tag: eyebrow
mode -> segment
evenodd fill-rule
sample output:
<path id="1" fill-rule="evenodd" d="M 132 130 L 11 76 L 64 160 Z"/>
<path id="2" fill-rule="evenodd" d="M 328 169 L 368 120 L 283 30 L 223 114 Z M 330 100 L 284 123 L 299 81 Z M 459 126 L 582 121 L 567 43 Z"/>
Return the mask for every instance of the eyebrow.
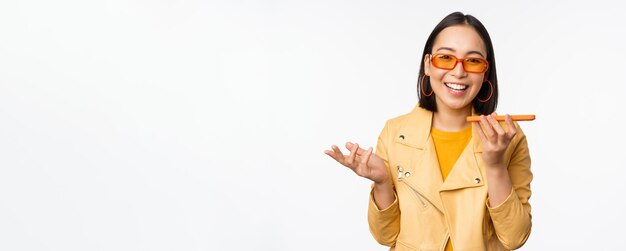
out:
<path id="1" fill-rule="evenodd" d="M 437 51 L 444 50 L 448 50 L 454 52 L 455 52 L 457 51 L 453 49 L 448 47 L 440 47 L 441 48 L 437 49 Z M 471 53 L 477 54 L 483 57 L 484 58 L 486 58 L 481 52 L 477 51 L 470 51 L 466 54 L 473 54 Z"/>

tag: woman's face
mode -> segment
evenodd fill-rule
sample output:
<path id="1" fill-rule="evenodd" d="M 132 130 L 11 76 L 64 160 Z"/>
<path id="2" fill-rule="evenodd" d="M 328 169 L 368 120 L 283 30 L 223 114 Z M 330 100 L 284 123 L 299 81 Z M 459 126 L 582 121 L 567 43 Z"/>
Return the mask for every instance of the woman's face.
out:
<path id="1" fill-rule="evenodd" d="M 435 94 L 438 111 L 449 110 L 471 109 L 471 103 L 481 88 L 486 73 L 469 73 L 464 70 L 462 63 L 457 63 L 452 70 L 441 69 L 433 66 L 429 54 L 424 59 L 425 74 L 430 76 L 430 83 Z M 434 42 L 431 54 L 448 54 L 453 55 L 458 58 L 475 57 L 486 59 L 486 49 L 484 43 L 478 33 L 470 25 L 458 25 L 448 27 L 441 31 L 436 38 Z"/>

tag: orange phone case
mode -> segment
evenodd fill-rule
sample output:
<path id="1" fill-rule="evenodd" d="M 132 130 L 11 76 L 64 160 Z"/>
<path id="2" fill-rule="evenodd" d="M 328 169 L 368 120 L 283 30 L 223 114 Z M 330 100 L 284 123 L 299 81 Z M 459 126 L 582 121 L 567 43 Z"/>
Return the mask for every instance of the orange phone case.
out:
<path id="1" fill-rule="evenodd" d="M 513 121 L 530 121 L 535 120 L 535 115 L 510 115 Z M 468 122 L 479 122 L 480 120 L 479 116 L 470 116 L 466 118 Z M 505 121 L 505 116 L 499 115 L 498 115 L 494 118 L 498 121 Z"/>

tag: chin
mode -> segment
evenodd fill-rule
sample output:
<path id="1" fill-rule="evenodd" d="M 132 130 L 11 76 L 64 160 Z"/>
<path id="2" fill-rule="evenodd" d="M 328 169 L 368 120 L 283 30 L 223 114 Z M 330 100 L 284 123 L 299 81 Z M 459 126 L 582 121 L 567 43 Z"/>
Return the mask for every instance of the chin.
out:
<path id="1" fill-rule="evenodd" d="M 466 103 L 460 102 L 442 102 L 444 106 L 445 106 L 451 109 L 456 110 L 466 109 L 467 107 L 472 105 L 472 103 L 470 102 Z"/>

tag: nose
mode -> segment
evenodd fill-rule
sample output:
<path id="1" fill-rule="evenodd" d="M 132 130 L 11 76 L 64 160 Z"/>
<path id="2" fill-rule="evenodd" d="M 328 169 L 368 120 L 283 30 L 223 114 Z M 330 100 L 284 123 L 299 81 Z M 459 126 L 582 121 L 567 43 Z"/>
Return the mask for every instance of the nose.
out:
<path id="1" fill-rule="evenodd" d="M 462 61 L 458 61 L 455 66 L 451 71 L 452 75 L 456 77 L 464 77 L 468 74 L 464 70 Z"/>

